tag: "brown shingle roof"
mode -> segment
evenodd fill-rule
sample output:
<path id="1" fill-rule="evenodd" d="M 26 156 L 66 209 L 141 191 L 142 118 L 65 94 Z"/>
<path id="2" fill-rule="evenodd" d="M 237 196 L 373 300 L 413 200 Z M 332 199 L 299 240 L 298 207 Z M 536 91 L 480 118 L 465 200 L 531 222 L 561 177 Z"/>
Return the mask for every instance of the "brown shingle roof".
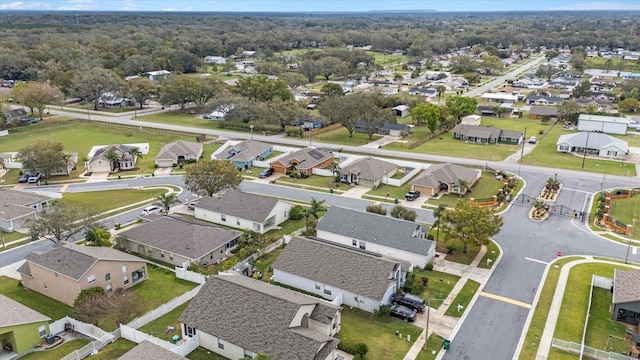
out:
<path id="1" fill-rule="evenodd" d="M 640 302 L 640 269 L 637 270 L 627 271 L 616 269 L 614 271 L 614 280 L 613 303 L 616 304 L 634 302 Z"/>
<path id="2" fill-rule="evenodd" d="M 276 161 L 288 167 L 292 165 L 292 161 L 296 163 L 296 168 L 299 169 L 304 170 L 313 168 L 321 164 L 325 161 L 333 157 L 333 154 L 330 152 L 322 149 L 308 148 L 304 148 L 295 152 L 283 157 Z"/>
<path id="3" fill-rule="evenodd" d="M 52 319 L 12 299 L 0 294 L 0 327 L 5 327 L 25 324 L 48 321 Z"/>
<path id="4" fill-rule="evenodd" d="M 6 188 L 2 188 L 0 191 L 0 219 L 9 220 L 15 219 L 35 212 L 36 210 L 32 207 L 36 204 L 52 200 L 52 198 L 34 193 Z"/>
<path id="5" fill-rule="evenodd" d="M 117 359 L 120 360 L 183 360 L 188 358 L 186 358 L 178 355 L 172 352 L 150 342 L 145 340 L 123 355 Z"/>
<path id="6" fill-rule="evenodd" d="M 386 175 L 397 167 L 397 165 L 392 163 L 380 160 L 376 158 L 366 157 L 368 158 L 362 158 L 345 167 L 340 170 L 340 174 L 347 174 L 356 173 L 360 179 L 373 180 L 382 179 L 384 175 Z"/>
<path id="7" fill-rule="evenodd" d="M 203 145 L 200 143 L 199 143 L 180 140 L 164 145 L 160 151 L 155 158 L 157 160 L 164 160 L 166 159 L 177 160 L 178 156 L 186 156 L 191 155 L 197 158 L 202 154 L 203 149 Z"/>
<path id="8" fill-rule="evenodd" d="M 196 207 L 211 211 L 220 213 L 260 223 L 264 223 L 280 200 L 271 197 L 242 192 L 238 190 L 229 189 L 225 191 L 221 197 L 217 198 L 206 196 L 201 199 L 196 205 Z"/>
<path id="9" fill-rule="evenodd" d="M 478 170 L 472 169 L 458 165 L 449 163 L 439 164 L 432 165 L 425 170 L 422 175 L 412 182 L 412 185 L 424 186 L 433 188 L 438 187 L 441 183 L 450 184 L 458 184 L 458 180 L 462 179 L 471 184 L 477 179 L 478 174 Z"/>

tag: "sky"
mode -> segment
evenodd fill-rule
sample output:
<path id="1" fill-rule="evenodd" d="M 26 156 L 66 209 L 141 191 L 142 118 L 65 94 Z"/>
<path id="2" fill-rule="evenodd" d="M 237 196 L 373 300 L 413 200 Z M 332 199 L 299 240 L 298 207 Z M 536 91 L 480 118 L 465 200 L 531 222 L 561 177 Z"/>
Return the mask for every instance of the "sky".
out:
<path id="1" fill-rule="evenodd" d="M 358 11 L 381 10 L 425 10 L 448 11 L 512 11 L 535 10 L 556 10 L 560 11 L 577 10 L 640 10 L 640 0 L 591 1 L 587 0 L 497 0 L 482 1 L 452 0 L 20 0 L 0 0 L 0 10 L 39 10 L 54 11 L 58 10 L 77 11 L 252 11 L 281 11 L 292 12 L 315 11 Z"/>

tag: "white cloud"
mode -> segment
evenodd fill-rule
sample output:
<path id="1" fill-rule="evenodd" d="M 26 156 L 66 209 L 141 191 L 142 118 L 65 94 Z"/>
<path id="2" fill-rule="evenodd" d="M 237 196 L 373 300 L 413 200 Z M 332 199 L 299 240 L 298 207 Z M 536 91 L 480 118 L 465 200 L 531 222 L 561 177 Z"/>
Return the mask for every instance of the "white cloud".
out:
<path id="1" fill-rule="evenodd" d="M 574 3 L 561 6 L 557 7 L 552 7 L 546 10 L 564 10 L 568 11 L 585 10 L 587 11 L 592 10 L 640 10 L 640 3 L 616 2 L 585 2 L 581 3 Z"/>
<path id="2" fill-rule="evenodd" d="M 34 3 L 14 2 L 10 2 L 12 3 L 0 4 L 0 10 L 46 10 L 51 8 L 51 4 L 39 2 Z"/>
<path id="3" fill-rule="evenodd" d="M 139 10 L 138 5 L 132 0 L 124 0 L 122 6 L 117 10 L 124 11 L 135 11 Z"/>
<path id="4" fill-rule="evenodd" d="M 174 8 L 166 8 L 162 9 L 162 11 L 178 11 L 178 9 Z"/>
<path id="5" fill-rule="evenodd" d="M 94 0 L 67 0 L 71 3 L 93 3 L 96 1 Z"/>
<path id="6" fill-rule="evenodd" d="M 186 7 L 181 10 L 183 11 L 192 11 L 192 7 L 188 6 L 190 7 Z"/>

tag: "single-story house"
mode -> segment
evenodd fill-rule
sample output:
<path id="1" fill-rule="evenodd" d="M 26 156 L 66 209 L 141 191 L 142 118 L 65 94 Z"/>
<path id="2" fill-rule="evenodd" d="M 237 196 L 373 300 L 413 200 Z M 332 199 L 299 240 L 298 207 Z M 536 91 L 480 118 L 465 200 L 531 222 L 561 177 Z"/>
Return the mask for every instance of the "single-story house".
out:
<path id="1" fill-rule="evenodd" d="M 59 175 L 69 175 L 76 167 L 78 159 L 78 154 L 73 152 L 64 152 L 62 157 L 59 162 L 58 166 L 52 169 L 50 175 L 54 176 Z M 27 169 L 23 168 L 21 173 L 29 175 L 37 173 L 43 173 L 43 171 L 39 169 Z"/>
<path id="2" fill-rule="evenodd" d="M 426 88 L 422 87 L 418 87 L 411 89 L 409 92 L 410 95 L 427 97 L 431 99 L 437 97 L 438 93 L 437 89 L 435 88 L 430 87 Z"/>
<path id="3" fill-rule="evenodd" d="M 598 111 L 607 110 L 611 109 L 613 105 L 613 101 L 608 99 L 600 99 L 578 98 L 580 99 L 576 99 L 576 101 L 579 105 L 583 107 L 587 107 L 591 106 L 595 107 Z"/>
<path id="4" fill-rule="evenodd" d="M 91 158 L 85 164 L 87 172 L 112 172 L 117 169 L 122 170 L 134 170 L 137 159 L 137 155 L 132 152 L 133 148 L 120 144 L 115 145 L 111 145 L 105 146 L 97 150 Z M 113 159 L 109 158 L 113 155 Z"/>
<path id="5" fill-rule="evenodd" d="M 442 191 L 446 193 L 466 193 L 468 189 L 472 187 L 481 176 L 481 171 L 458 165 L 449 163 L 435 164 L 430 166 L 422 172 L 422 174 L 411 183 L 412 189 L 420 191 L 423 195 L 433 196 Z M 463 189 L 460 188 L 460 180 L 466 181 L 467 187 Z"/>
<path id="6" fill-rule="evenodd" d="M 627 142 L 602 133 L 592 132 L 577 132 L 579 133 L 565 134 L 560 136 L 556 143 L 558 152 L 571 153 L 569 152 L 584 153 L 585 149 L 587 153 L 597 155 L 601 157 L 612 158 L 623 158 L 628 154 L 629 150 Z"/>
<path id="7" fill-rule="evenodd" d="M 170 167 L 180 164 L 188 160 L 198 160 L 202 157 L 203 151 L 203 146 L 201 143 L 178 140 L 164 145 L 155 158 L 155 163 L 159 168 Z"/>
<path id="8" fill-rule="evenodd" d="M 629 122 L 629 118 L 621 117 L 599 115 L 585 114 L 580 114 L 578 118 L 578 125 L 577 130 L 582 131 L 591 131 L 614 134 L 626 135 Z"/>
<path id="9" fill-rule="evenodd" d="M 236 247 L 243 233 L 242 232 L 221 227 L 213 226 L 209 223 L 183 217 L 159 216 L 154 220 L 140 224 L 124 231 L 118 235 L 123 239 L 119 245 L 129 251 L 170 264 L 187 268 L 189 264 L 194 263 L 205 265 L 216 263 L 230 254 Z"/>
<path id="10" fill-rule="evenodd" d="M 348 165 L 340 169 L 340 178 L 341 182 L 369 187 L 376 188 L 382 183 L 383 178 L 392 176 L 396 173 L 397 165 L 393 163 L 370 157 L 368 157 L 359 159 Z"/>
<path id="11" fill-rule="evenodd" d="M 317 224 L 317 237 L 335 242 L 345 246 L 349 246 L 410 262 L 414 266 L 424 268 L 433 257 L 435 252 L 435 243 L 427 239 L 428 227 L 422 224 L 367 212 L 348 209 L 335 206 L 331 206 Z"/>
<path id="12" fill-rule="evenodd" d="M 156 345 L 146 340 L 144 340 L 123 355 L 118 358 L 118 360 L 186 360 L 187 358 L 179 355 L 158 345 Z"/>
<path id="13" fill-rule="evenodd" d="M 403 286 L 406 280 L 406 274 L 412 267 L 410 263 L 396 259 L 374 255 L 366 251 L 362 251 L 358 248 L 350 248 L 339 245 L 330 241 L 317 238 L 307 238 L 293 237 L 273 265 L 273 280 L 278 283 L 284 284 L 319 296 L 332 301 L 340 297 L 340 304 L 358 308 L 370 312 L 375 312 L 379 310 L 380 306 L 389 304 L 392 296 Z"/>
<path id="14" fill-rule="evenodd" d="M 478 113 L 483 116 L 490 116 L 497 117 L 497 115 L 496 106 L 486 105 L 478 105 L 477 108 Z"/>
<path id="15" fill-rule="evenodd" d="M 0 229 L 9 232 L 17 231 L 23 228 L 28 220 L 37 218 L 37 213 L 43 210 L 47 203 L 54 199 L 40 194 L 8 188 L 0 188 L 0 221 Z"/>
<path id="16" fill-rule="evenodd" d="M 274 145 L 252 140 L 246 140 L 232 146 L 230 146 L 223 151 L 217 154 L 216 157 L 219 160 L 227 160 L 233 163 L 236 168 L 241 169 L 247 169 L 253 167 L 253 161 L 262 161 L 273 153 L 273 146 Z"/>
<path id="17" fill-rule="evenodd" d="M 50 318 L 4 295 L 0 294 L 0 345 L 2 348 L 1 352 L 4 358 L 11 359 L 23 353 L 44 342 L 44 337 L 49 334 L 49 325 Z"/>
<path id="18" fill-rule="evenodd" d="M 385 122 L 382 127 L 378 130 L 378 134 L 383 135 L 396 136 L 396 137 L 401 135 L 401 133 L 410 134 L 413 128 L 412 125 L 406 124 L 393 124 Z"/>
<path id="19" fill-rule="evenodd" d="M 462 117 L 460 124 L 474 126 L 479 126 L 481 123 L 481 116 L 477 115 L 470 115 Z"/>
<path id="20" fill-rule="evenodd" d="M 506 130 L 502 130 L 498 128 L 457 124 L 453 130 L 453 137 L 456 139 L 479 144 L 500 144 L 519 145 L 523 140 L 523 133 L 518 131 Z"/>
<path id="21" fill-rule="evenodd" d="M 147 77 L 149 80 L 154 81 L 158 81 L 163 80 L 171 76 L 171 72 L 167 70 L 160 70 L 156 71 L 152 71 L 143 73 L 142 76 Z"/>
<path id="22" fill-rule="evenodd" d="M 324 149 L 307 147 L 299 150 L 285 156 L 269 164 L 276 173 L 286 173 L 293 170 L 297 170 L 299 173 L 311 176 L 313 168 L 325 169 L 335 162 L 333 153 Z"/>
<path id="23" fill-rule="evenodd" d="M 564 101 L 564 99 L 560 97 L 553 96 L 535 95 L 528 95 L 524 100 L 526 105 L 549 106 L 557 106 L 561 105 Z"/>
<path id="24" fill-rule="evenodd" d="M 219 65 L 224 65 L 226 64 L 227 60 L 225 57 L 221 56 L 205 56 L 204 61 L 206 63 L 213 63 Z"/>
<path id="25" fill-rule="evenodd" d="M 640 280 L 640 270 L 625 271 L 618 269 L 614 269 L 613 294 L 612 302 L 613 306 L 613 320 L 622 322 L 627 324 L 636 325 L 640 325 Z"/>
<path id="26" fill-rule="evenodd" d="M 512 95 L 504 93 L 484 93 L 481 97 L 483 101 L 492 102 L 502 103 L 505 102 L 514 103 L 518 101 L 518 97 L 516 95 Z"/>
<path id="27" fill-rule="evenodd" d="M 87 288 L 98 286 L 102 287 L 108 292 L 120 289 L 126 289 L 146 279 L 148 274 L 145 260 L 130 254 L 106 247 L 83 246 L 70 243 L 65 243 L 57 246 L 48 252 L 42 253 L 33 252 L 27 256 L 26 261 L 18 270 L 21 275 L 22 283 L 25 287 L 72 306 L 81 291 Z"/>
<path id="28" fill-rule="evenodd" d="M 406 105 L 399 105 L 397 106 L 392 108 L 392 110 L 394 110 L 397 117 L 404 117 L 409 115 L 409 107 Z"/>
<path id="29" fill-rule="evenodd" d="M 557 117 L 557 107 L 539 106 L 532 106 L 529 111 L 529 115 L 528 118 L 531 119 L 535 119 L 539 120 L 544 118 L 545 117 L 549 117 L 549 119 L 556 119 Z"/>
<path id="30" fill-rule="evenodd" d="M 338 340 L 333 337 L 340 329 L 341 308 L 325 300 L 313 297 L 245 276 L 237 275 L 216 275 L 208 279 L 180 317 L 182 336 L 186 338 L 197 337 L 201 347 L 232 360 L 252 358 L 261 352 L 278 359 L 321 360 L 335 360 Z"/>
<path id="31" fill-rule="evenodd" d="M 283 222 L 289 219 L 292 204 L 275 198 L 230 189 L 225 191 L 223 195 L 219 197 L 214 197 L 204 196 L 195 206 L 195 218 L 226 226 L 254 231 L 260 233 L 264 233 L 276 227 Z"/>

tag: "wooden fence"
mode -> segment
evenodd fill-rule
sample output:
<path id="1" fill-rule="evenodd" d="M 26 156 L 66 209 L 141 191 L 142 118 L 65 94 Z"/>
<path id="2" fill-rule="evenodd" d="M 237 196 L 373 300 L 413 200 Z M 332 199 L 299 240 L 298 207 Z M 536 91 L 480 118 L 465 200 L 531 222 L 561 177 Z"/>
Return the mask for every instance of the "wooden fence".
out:
<path id="1" fill-rule="evenodd" d="M 413 149 L 420 145 L 421 145 L 430 140 L 442 134 L 448 132 L 445 130 L 437 130 L 437 131 L 426 136 L 416 140 L 412 142 L 408 145 L 409 149 Z"/>

